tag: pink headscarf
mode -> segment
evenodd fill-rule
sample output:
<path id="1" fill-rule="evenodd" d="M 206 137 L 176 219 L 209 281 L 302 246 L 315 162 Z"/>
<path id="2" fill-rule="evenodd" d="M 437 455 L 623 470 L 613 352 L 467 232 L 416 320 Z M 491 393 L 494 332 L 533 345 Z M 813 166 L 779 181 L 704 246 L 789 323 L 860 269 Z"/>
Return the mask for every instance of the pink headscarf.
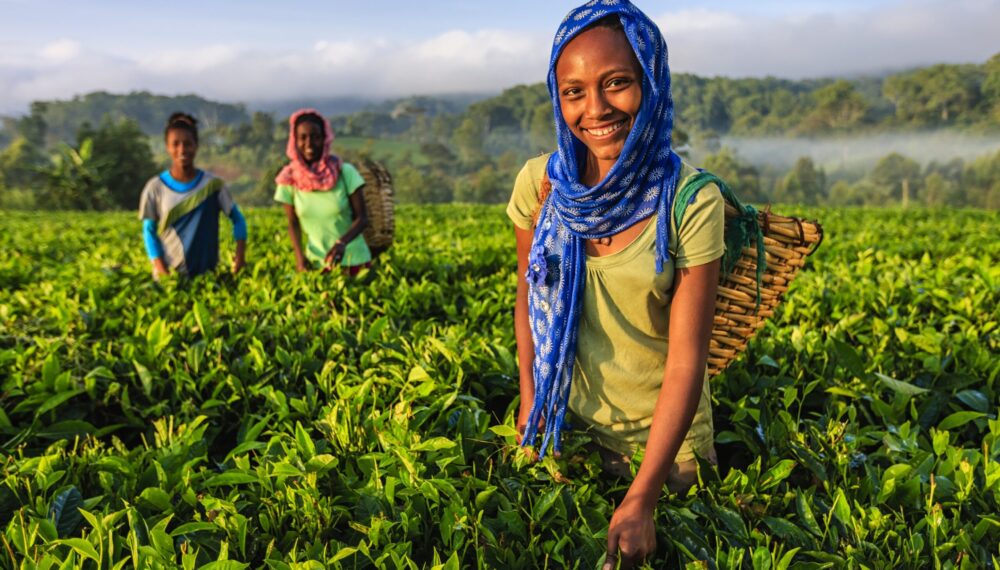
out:
<path id="1" fill-rule="evenodd" d="M 338 157 L 330 154 L 330 147 L 334 137 L 329 121 L 317 110 L 309 108 L 299 110 L 292 114 L 289 120 L 289 137 L 286 149 L 286 155 L 291 162 L 281 170 L 274 181 L 279 185 L 290 185 L 298 190 L 307 192 L 331 190 L 336 184 L 340 173 L 341 161 Z M 295 133 L 296 122 L 301 116 L 310 114 L 319 117 L 323 122 L 325 137 L 322 153 L 318 160 L 311 166 L 305 161 L 297 149 Z"/>

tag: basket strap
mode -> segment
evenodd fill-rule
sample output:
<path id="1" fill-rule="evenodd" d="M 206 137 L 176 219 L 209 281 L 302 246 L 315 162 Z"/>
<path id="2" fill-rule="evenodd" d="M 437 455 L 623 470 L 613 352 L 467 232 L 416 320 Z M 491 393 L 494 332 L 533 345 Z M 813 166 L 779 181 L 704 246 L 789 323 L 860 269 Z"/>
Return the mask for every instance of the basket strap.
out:
<path id="1" fill-rule="evenodd" d="M 543 174 L 543 177 L 540 183 L 538 201 L 536 210 L 533 215 L 533 221 L 532 228 L 537 227 L 541 212 L 548 197 L 551 192 L 552 186 L 546 170 Z"/>
<path id="2" fill-rule="evenodd" d="M 710 183 L 714 183 L 720 190 L 723 197 L 738 213 L 735 217 L 726 219 L 724 237 L 726 249 L 722 259 L 722 276 L 729 275 L 742 255 L 742 249 L 755 241 L 757 251 L 756 274 L 756 306 L 759 310 L 761 299 L 762 278 L 766 268 L 766 261 L 763 234 L 758 218 L 758 212 L 752 206 L 743 204 L 727 184 L 719 177 L 705 170 L 701 170 L 686 180 L 684 185 L 678 190 L 674 200 L 674 219 L 678 233 L 688 205 L 693 202 L 697 192 Z"/>

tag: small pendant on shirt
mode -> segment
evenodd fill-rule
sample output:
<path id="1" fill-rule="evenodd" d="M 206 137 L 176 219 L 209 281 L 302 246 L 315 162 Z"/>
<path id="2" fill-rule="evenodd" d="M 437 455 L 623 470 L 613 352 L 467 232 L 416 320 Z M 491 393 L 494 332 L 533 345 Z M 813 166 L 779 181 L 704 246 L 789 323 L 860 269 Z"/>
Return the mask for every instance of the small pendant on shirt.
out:
<path id="1" fill-rule="evenodd" d="M 612 240 L 611 236 L 604 237 L 598 238 L 591 240 L 595 244 L 603 246 L 607 246 L 611 244 Z"/>

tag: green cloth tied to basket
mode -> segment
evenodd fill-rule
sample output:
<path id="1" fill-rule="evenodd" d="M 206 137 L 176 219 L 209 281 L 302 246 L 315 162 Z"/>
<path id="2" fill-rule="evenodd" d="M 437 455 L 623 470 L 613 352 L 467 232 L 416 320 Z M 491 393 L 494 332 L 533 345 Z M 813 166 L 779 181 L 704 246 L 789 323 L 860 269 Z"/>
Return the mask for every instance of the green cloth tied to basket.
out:
<path id="1" fill-rule="evenodd" d="M 677 228 L 681 228 L 681 223 L 687 208 L 699 191 L 708 184 L 713 183 L 718 186 L 724 199 L 737 211 L 737 215 L 726 219 L 724 239 L 726 248 L 722 260 L 721 274 L 724 276 L 732 272 L 741 256 L 743 248 L 755 241 L 758 257 L 756 276 L 757 288 L 756 305 L 759 310 L 761 298 L 760 292 L 763 276 L 766 269 L 766 255 L 762 229 L 759 222 L 757 210 L 752 206 L 742 204 L 726 183 L 719 177 L 707 171 L 700 171 L 690 177 L 680 189 L 674 199 L 674 220 Z"/>

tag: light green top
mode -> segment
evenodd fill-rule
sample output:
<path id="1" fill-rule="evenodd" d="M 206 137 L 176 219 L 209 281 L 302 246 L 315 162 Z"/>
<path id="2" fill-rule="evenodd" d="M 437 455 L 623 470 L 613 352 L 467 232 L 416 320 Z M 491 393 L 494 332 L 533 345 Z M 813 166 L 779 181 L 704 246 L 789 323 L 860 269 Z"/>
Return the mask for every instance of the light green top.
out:
<path id="1" fill-rule="evenodd" d="M 663 382 L 667 354 L 670 301 L 675 269 L 705 264 L 721 257 L 724 252 L 724 200 L 717 186 L 709 184 L 699 192 L 685 214 L 679 234 L 672 226 L 669 239 L 670 259 L 659 276 L 655 270 L 655 217 L 625 249 L 609 255 L 587 257 L 583 308 L 579 325 L 577 353 L 568 407 L 585 426 L 597 442 L 610 449 L 630 455 L 647 440 L 657 398 Z M 539 188 L 549 156 L 545 155 L 528 161 L 517 177 L 507 213 L 517 227 L 530 230 L 538 203 Z M 695 452 L 707 457 L 713 446 L 713 430 L 709 386 L 706 380 L 693 423 L 676 457 L 677 462 L 693 459 Z M 697 170 L 685 164 L 681 174 L 682 183 Z"/>
<path id="2" fill-rule="evenodd" d="M 365 180 L 353 165 L 343 162 L 340 175 L 334 187 L 330 190 L 306 192 L 298 190 L 290 185 L 278 185 L 273 199 L 279 203 L 293 205 L 300 222 L 300 226 L 306 235 L 306 257 L 315 264 L 323 264 L 325 257 L 334 244 L 351 226 L 353 219 L 349 196 L 365 184 Z M 371 253 L 361 234 L 347 245 L 342 262 L 343 266 L 352 266 L 361 265 L 371 261 Z"/>

